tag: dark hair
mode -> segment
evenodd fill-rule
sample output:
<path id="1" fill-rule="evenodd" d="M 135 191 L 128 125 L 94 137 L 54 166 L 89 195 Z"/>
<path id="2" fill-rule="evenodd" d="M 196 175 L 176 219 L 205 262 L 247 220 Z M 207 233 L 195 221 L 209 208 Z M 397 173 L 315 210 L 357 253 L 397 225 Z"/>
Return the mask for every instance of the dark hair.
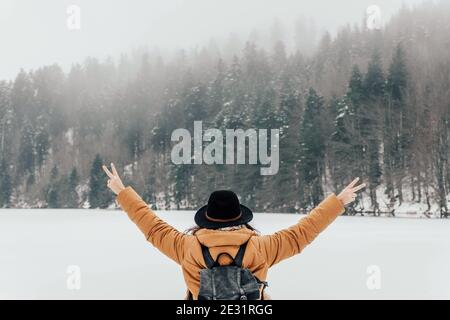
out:
<path id="1" fill-rule="evenodd" d="M 194 226 L 189 228 L 184 231 L 185 234 L 195 235 L 196 232 L 204 228 L 201 227 L 197 225 Z M 244 225 L 246 228 L 251 230 L 254 231 L 259 234 L 260 232 L 255 228 L 248 223 L 245 223 Z"/>

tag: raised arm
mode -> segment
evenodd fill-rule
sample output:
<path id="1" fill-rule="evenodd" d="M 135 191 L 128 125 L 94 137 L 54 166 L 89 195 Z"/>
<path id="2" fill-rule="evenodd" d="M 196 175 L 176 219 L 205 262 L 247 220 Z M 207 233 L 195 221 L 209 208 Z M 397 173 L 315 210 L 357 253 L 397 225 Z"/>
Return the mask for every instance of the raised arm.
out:
<path id="1" fill-rule="evenodd" d="M 331 194 L 324 200 L 305 217 L 301 219 L 298 223 L 286 229 L 277 232 L 273 234 L 255 238 L 259 243 L 261 252 L 265 257 L 267 263 L 271 266 L 287 258 L 299 253 L 309 244 L 330 224 L 341 214 L 344 212 L 344 206 L 354 201 L 356 197 L 356 192 L 363 188 L 364 184 L 355 187 L 358 177 L 342 191 L 338 196 Z"/>
<path id="2" fill-rule="evenodd" d="M 157 216 L 134 190 L 132 187 L 124 187 L 115 167 L 112 163 L 112 173 L 104 165 L 103 167 L 109 178 L 108 183 L 108 187 L 117 195 L 116 200 L 129 217 L 137 226 L 145 236 L 149 242 L 164 254 L 179 264 L 184 259 L 183 254 L 187 245 L 188 240 L 191 236 L 183 234 L 168 224 Z"/>

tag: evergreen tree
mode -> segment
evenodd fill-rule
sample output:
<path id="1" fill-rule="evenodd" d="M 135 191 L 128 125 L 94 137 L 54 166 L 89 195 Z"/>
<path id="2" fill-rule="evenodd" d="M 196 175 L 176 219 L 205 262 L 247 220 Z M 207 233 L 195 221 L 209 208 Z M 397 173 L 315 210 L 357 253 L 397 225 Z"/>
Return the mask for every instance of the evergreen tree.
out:
<path id="1" fill-rule="evenodd" d="M 193 128 L 194 121 L 199 121 L 205 119 L 207 114 L 206 105 L 206 90 L 204 86 L 200 85 L 196 85 L 188 89 L 183 99 L 182 105 L 184 106 L 185 123 L 185 127 L 189 128 Z"/>
<path id="2" fill-rule="evenodd" d="M 352 104 L 354 109 L 357 109 L 363 101 L 365 93 L 364 89 L 363 80 L 363 76 L 358 66 L 359 65 L 354 65 L 348 87 L 347 97 Z"/>
<path id="3" fill-rule="evenodd" d="M 336 99 L 332 105 L 331 110 L 335 110 L 333 130 L 330 143 L 331 161 L 330 166 L 335 189 L 338 190 L 345 186 L 348 182 L 347 180 L 349 176 L 365 176 L 362 160 L 364 157 L 365 143 L 362 137 L 361 119 L 366 117 L 363 103 L 365 95 L 363 83 L 363 76 L 358 66 L 354 65 L 348 85 L 347 94 L 340 99 Z M 354 210 L 354 206 L 357 205 L 357 200 L 354 205 L 347 210 L 349 214 Z"/>
<path id="4" fill-rule="evenodd" d="M 224 62 L 220 59 L 217 65 L 217 71 L 216 76 L 211 84 L 210 91 L 208 95 L 208 104 L 209 108 L 208 117 L 213 118 L 218 114 L 223 106 L 224 100 L 224 84 L 226 73 Z"/>
<path id="5" fill-rule="evenodd" d="M 27 187 L 35 182 L 35 154 L 34 135 L 34 131 L 32 125 L 28 122 L 26 122 L 22 130 L 20 142 L 18 159 L 17 164 L 18 169 L 17 173 L 18 177 L 25 175 L 27 182 Z"/>
<path id="6" fill-rule="evenodd" d="M 44 127 L 40 127 L 36 133 L 35 141 L 36 147 L 35 146 L 36 152 L 36 161 L 37 165 L 39 168 L 43 165 L 47 155 L 48 155 L 49 150 L 50 146 L 49 135 L 47 131 Z"/>
<path id="7" fill-rule="evenodd" d="M 175 204 L 177 209 L 183 209 L 187 208 L 187 201 L 190 194 L 190 181 L 191 173 L 194 165 L 184 164 L 177 165 L 172 163 L 171 175 L 173 183 L 173 192 Z"/>
<path id="8" fill-rule="evenodd" d="M 389 70 L 387 82 L 387 100 L 385 104 L 384 129 L 383 131 L 384 135 L 384 171 L 386 183 L 386 193 L 391 199 L 391 203 L 395 202 L 396 197 L 394 193 L 394 182 L 398 192 L 398 199 L 401 204 L 403 197 L 401 178 L 404 174 L 405 160 L 405 149 L 407 148 L 408 134 L 405 107 L 405 98 L 407 82 L 407 76 L 405 60 L 403 50 L 399 44 L 395 51 Z"/>
<path id="9" fill-rule="evenodd" d="M 280 129 L 279 164 L 279 171 L 273 179 L 274 183 L 270 187 L 271 190 L 278 189 L 279 191 L 274 196 L 271 207 L 278 211 L 282 211 L 295 212 L 299 199 L 303 199 L 303 190 L 298 187 L 298 169 L 299 149 L 298 145 L 299 137 L 299 124 L 301 107 L 300 94 L 295 88 L 292 77 L 289 73 L 288 68 L 286 68 L 281 78 L 282 82 L 280 91 L 279 102 L 275 127 Z"/>
<path id="10" fill-rule="evenodd" d="M 0 163 L 0 208 L 3 207 L 9 207 L 11 198 L 12 190 L 12 183 L 11 178 L 9 173 L 9 169 L 5 158 L 2 158 L 2 159 Z"/>
<path id="11" fill-rule="evenodd" d="M 58 168 L 55 166 L 51 169 L 50 176 L 50 184 L 49 184 L 47 192 L 46 197 L 47 204 L 49 208 L 57 208 L 61 206 L 59 193 L 60 191 L 60 184 L 58 180 L 59 176 Z"/>
<path id="12" fill-rule="evenodd" d="M 151 205 L 153 209 L 157 209 L 156 204 L 156 195 L 158 191 L 157 189 L 156 191 L 156 176 L 155 178 L 156 167 L 154 162 L 152 162 L 151 167 L 147 176 L 145 180 L 145 189 L 142 196 L 144 200 L 145 201 L 150 205 Z"/>
<path id="13" fill-rule="evenodd" d="M 90 173 L 89 188 L 88 201 L 89 199 L 90 208 L 105 208 L 111 203 L 112 199 L 111 191 L 107 187 L 107 180 L 108 178 L 102 169 L 103 161 L 100 155 L 98 153 L 93 160 Z"/>
<path id="14" fill-rule="evenodd" d="M 21 127 L 25 119 L 30 120 L 36 119 L 37 115 L 36 112 L 36 108 L 34 98 L 34 92 L 33 83 L 30 75 L 23 70 L 21 70 L 14 81 L 13 86 L 11 93 L 11 101 L 14 112 L 16 116 L 15 121 L 17 128 Z"/>
<path id="15" fill-rule="evenodd" d="M 280 74 L 284 71 L 287 66 L 288 62 L 286 54 L 285 44 L 281 41 L 277 41 L 275 45 L 273 50 L 272 63 L 272 67 L 275 72 L 279 74 Z"/>
<path id="16" fill-rule="evenodd" d="M 12 154 L 14 145 L 13 145 L 12 141 L 15 135 L 14 124 L 14 113 L 11 100 L 11 94 L 12 88 L 11 84 L 5 81 L 0 81 L 0 153 L 4 159 L 5 158 L 11 159 L 11 154 Z"/>
<path id="17" fill-rule="evenodd" d="M 387 85 L 387 90 L 389 95 L 391 99 L 397 102 L 401 102 L 405 100 L 405 97 L 407 85 L 407 69 L 404 50 L 400 44 L 398 44 L 395 50 L 389 70 Z M 401 108 L 401 105 L 397 106 Z"/>
<path id="18" fill-rule="evenodd" d="M 73 167 L 68 178 L 67 199 L 66 206 L 69 208 L 78 208 L 79 206 L 79 199 L 77 191 L 78 184 L 80 179 L 76 167 Z"/>
<path id="19" fill-rule="evenodd" d="M 376 188 L 380 185 L 382 172 L 380 162 L 380 143 L 381 129 L 380 127 L 382 106 L 384 102 L 385 86 L 385 81 L 379 54 L 375 51 L 369 64 L 367 73 L 364 79 L 364 90 L 365 94 L 364 107 L 359 114 L 361 135 L 364 142 L 364 158 L 366 169 L 365 173 L 368 177 L 369 183 L 369 191 L 373 209 L 376 214 L 379 210 L 379 205 L 376 194 Z"/>
<path id="20" fill-rule="evenodd" d="M 357 162 L 354 156 L 354 133 L 352 130 L 353 116 L 347 96 L 334 102 L 334 106 L 337 110 L 337 114 L 334 121 L 333 132 L 331 136 L 331 140 L 330 147 L 332 156 L 331 158 L 333 163 L 329 166 L 332 167 L 332 174 L 335 187 L 338 190 L 347 183 L 348 176 L 354 175 L 354 169 L 353 165 Z"/>
<path id="21" fill-rule="evenodd" d="M 214 120 L 215 125 L 223 129 L 230 128 L 242 127 L 243 123 L 242 116 L 244 112 L 245 100 L 245 92 L 242 68 L 238 58 L 234 57 L 231 65 L 224 79 L 224 102 L 219 113 L 216 116 Z"/>
<path id="22" fill-rule="evenodd" d="M 350 134 L 351 138 L 352 150 L 353 175 L 358 176 L 362 176 L 365 172 L 364 168 L 365 166 L 362 160 L 364 157 L 365 144 L 363 138 L 365 134 L 365 130 L 362 126 L 365 122 L 364 120 L 367 115 L 365 114 L 367 111 L 364 106 L 365 92 L 363 75 L 357 65 L 354 65 L 348 87 L 347 93 L 344 99 L 346 104 L 349 108 L 346 112 L 347 117 L 346 121 L 346 129 Z"/>
<path id="23" fill-rule="evenodd" d="M 323 98 L 318 95 L 315 90 L 311 88 L 306 99 L 305 109 L 300 130 L 300 171 L 302 179 L 303 187 L 305 191 L 305 199 L 302 207 L 307 208 L 317 205 L 323 197 L 322 180 L 324 170 L 325 138 L 323 134 L 321 121 L 323 110 Z"/>
<path id="24" fill-rule="evenodd" d="M 369 61 L 368 69 L 367 73 L 364 79 L 364 87 L 365 97 L 370 100 L 377 100 L 383 97 L 385 92 L 385 81 L 382 67 L 381 60 L 379 53 L 375 51 L 372 56 L 370 63 Z"/>

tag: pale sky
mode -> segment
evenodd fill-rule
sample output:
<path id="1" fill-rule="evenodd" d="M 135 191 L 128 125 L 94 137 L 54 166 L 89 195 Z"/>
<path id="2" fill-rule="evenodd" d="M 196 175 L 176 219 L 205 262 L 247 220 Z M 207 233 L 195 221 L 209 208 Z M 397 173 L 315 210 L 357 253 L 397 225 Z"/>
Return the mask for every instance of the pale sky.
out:
<path id="1" fill-rule="evenodd" d="M 109 55 L 114 57 L 133 48 L 145 45 L 164 49 L 187 48 L 207 43 L 211 38 L 225 38 L 231 33 L 246 35 L 254 29 L 268 27 L 277 19 L 287 28 L 292 28 L 297 17 L 312 18 L 317 26 L 332 32 L 336 27 L 351 23 L 361 23 L 367 6 L 376 4 L 381 10 L 381 17 L 385 21 L 405 3 L 410 6 L 423 0 L 248 0 L 10 0 L 0 0 L 0 79 L 13 79 L 21 67 L 27 70 L 53 63 L 57 63 L 66 69 L 73 63 L 83 61 L 85 57 L 92 56 L 102 59 Z M 70 5 L 76 5 L 80 7 L 81 30 L 70 30 L 67 26 L 68 15 L 66 11 Z"/>

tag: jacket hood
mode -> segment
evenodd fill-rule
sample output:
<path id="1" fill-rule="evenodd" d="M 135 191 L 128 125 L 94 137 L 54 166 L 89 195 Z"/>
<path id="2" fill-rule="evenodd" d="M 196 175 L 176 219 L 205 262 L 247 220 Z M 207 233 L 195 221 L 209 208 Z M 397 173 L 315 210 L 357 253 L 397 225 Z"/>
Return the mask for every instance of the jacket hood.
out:
<path id="1" fill-rule="evenodd" d="M 257 235 L 256 232 L 247 228 L 237 229 L 239 230 L 228 231 L 209 229 L 201 229 L 196 232 L 195 235 L 200 243 L 208 247 L 229 246 L 239 246 L 246 242 L 253 236 Z"/>

